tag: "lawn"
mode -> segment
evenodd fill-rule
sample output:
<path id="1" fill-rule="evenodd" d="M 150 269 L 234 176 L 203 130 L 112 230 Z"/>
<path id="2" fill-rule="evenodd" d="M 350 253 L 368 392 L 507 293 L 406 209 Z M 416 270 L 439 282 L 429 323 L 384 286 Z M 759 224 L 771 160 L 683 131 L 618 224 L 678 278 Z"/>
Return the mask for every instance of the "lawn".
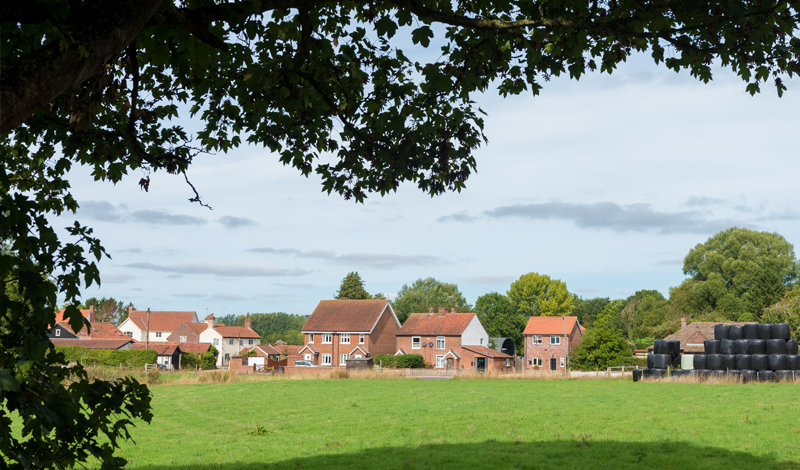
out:
<path id="1" fill-rule="evenodd" d="M 374 469 L 428 468 L 433 469 L 565 469 L 701 468 L 714 469 L 800 469 L 800 386 L 792 384 L 726 384 L 634 383 L 628 380 L 471 380 L 347 379 L 343 380 L 280 380 L 218 384 L 163 385 L 152 387 L 155 418 L 150 425 L 141 424 L 132 433 L 137 445 L 125 444 L 119 454 L 128 459 L 130 469 L 326 469 L 335 468 Z"/>

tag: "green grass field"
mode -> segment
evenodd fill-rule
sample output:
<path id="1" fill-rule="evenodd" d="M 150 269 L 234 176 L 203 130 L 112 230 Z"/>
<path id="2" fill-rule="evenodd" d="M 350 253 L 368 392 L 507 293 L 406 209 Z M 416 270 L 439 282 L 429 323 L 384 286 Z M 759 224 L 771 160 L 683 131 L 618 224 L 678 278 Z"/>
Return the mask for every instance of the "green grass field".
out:
<path id="1" fill-rule="evenodd" d="M 167 385 L 153 387 L 155 417 L 150 425 L 142 424 L 132 432 L 137 445 L 125 444 L 119 455 L 128 459 L 130 469 L 394 469 L 417 468 L 444 469 L 640 469 L 800 469 L 800 386 L 789 384 L 724 385 L 718 384 L 634 383 L 628 380 L 465 380 L 426 381 L 403 379 L 281 380 L 219 384 Z"/>

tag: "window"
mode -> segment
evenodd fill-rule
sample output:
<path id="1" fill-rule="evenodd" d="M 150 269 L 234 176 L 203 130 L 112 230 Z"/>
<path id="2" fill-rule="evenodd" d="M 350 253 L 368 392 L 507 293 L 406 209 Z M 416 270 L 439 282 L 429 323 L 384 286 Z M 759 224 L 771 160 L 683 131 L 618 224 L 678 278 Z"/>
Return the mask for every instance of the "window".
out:
<path id="1" fill-rule="evenodd" d="M 180 342 L 186 342 L 187 338 L 186 336 L 180 336 Z"/>
<path id="2" fill-rule="evenodd" d="M 560 367 L 564 368 L 565 364 L 565 358 L 561 357 L 563 358 L 560 358 Z"/>
<path id="3" fill-rule="evenodd" d="M 480 338 L 479 341 L 479 345 L 483 345 L 484 344 L 483 340 L 484 342 L 484 338 Z"/>
<path id="4" fill-rule="evenodd" d="M 543 363 L 543 362 L 542 358 L 534 357 L 531 361 L 531 365 L 541 367 Z"/>
<path id="5" fill-rule="evenodd" d="M 231 355 L 226 353 L 224 356 L 224 360 L 229 361 L 230 357 L 230 356 Z"/>
<path id="6" fill-rule="evenodd" d="M 542 340 L 542 335 L 533 335 L 531 341 L 532 344 L 535 345 L 541 345 L 543 341 Z"/>
<path id="7" fill-rule="evenodd" d="M 362 358 L 362 355 L 361 354 L 357 354 L 356 353 L 355 358 Z"/>
<path id="8" fill-rule="evenodd" d="M 339 365 L 345 365 L 347 360 L 349 359 L 349 354 L 340 354 L 340 360 Z"/>
<path id="9" fill-rule="evenodd" d="M 241 339 L 240 338 L 238 342 L 239 344 L 237 345 L 242 346 L 243 346 L 243 340 Z"/>
<path id="10" fill-rule="evenodd" d="M 445 349 L 445 337 L 441 336 L 438 336 L 436 342 L 436 349 Z"/>
<path id="11" fill-rule="evenodd" d="M 420 337 L 412 337 L 412 349 L 419 349 L 421 348 L 420 343 Z"/>
<path id="12" fill-rule="evenodd" d="M 561 343 L 561 337 L 559 336 L 550 336 L 550 345 L 560 345 Z"/>
<path id="13" fill-rule="evenodd" d="M 310 332 L 309 337 L 308 343 L 314 343 L 314 335 L 315 334 L 311 333 Z"/>
<path id="14" fill-rule="evenodd" d="M 131 337 L 132 337 L 132 332 L 130 331 L 126 331 L 125 334 L 126 336 Z"/>
<path id="15" fill-rule="evenodd" d="M 340 336 L 340 344 L 350 344 L 350 334 L 348 333 L 342 333 Z"/>
<path id="16" fill-rule="evenodd" d="M 332 334 L 330 333 L 323 333 L 322 336 L 322 344 L 328 344 L 332 343 Z"/>
<path id="17" fill-rule="evenodd" d="M 304 356 L 304 359 L 308 361 L 311 361 L 312 359 L 312 354 L 308 353 L 307 352 Z"/>
<path id="18" fill-rule="evenodd" d="M 234 344 L 234 340 L 233 339 L 229 339 L 229 345 L 233 345 Z"/>
<path id="19" fill-rule="evenodd" d="M 360 334 L 359 337 L 359 344 L 364 344 L 365 339 L 365 335 L 364 334 Z"/>
<path id="20" fill-rule="evenodd" d="M 55 331 L 55 335 L 56 337 L 60 336 L 61 330 L 57 328 Z"/>
<path id="21" fill-rule="evenodd" d="M 248 340 L 248 344 L 251 345 L 255 344 L 254 343 L 254 341 L 255 340 L 252 339 Z"/>
<path id="22" fill-rule="evenodd" d="M 321 357 L 321 364 L 324 365 L 331 365 L 331 354 L 322 354 Z"/>
<path id="23" fill-rule="evenodd" d="M 158 331 L 154 333 L 156 338 L 161 338 L 162 336 L 162 332 Z"/>
<path id="24" fill-rule="evenodd" d="M 436 368 L 443 368 L 444 366 L 444 355 L 437 355 L 436 358 Z"/>
<path id="25" fill-rule="evenodd" d="M 220 339 L 216 338 L 214 339 L 213 340 L 213 345 L 218 346 L 219 344 L 219 340 Z"/>
<path id="26" fill-rule="evenodd" d="M 505 367 L 510 367 L 510 359 L 506 359 L 505 362 Z"/>

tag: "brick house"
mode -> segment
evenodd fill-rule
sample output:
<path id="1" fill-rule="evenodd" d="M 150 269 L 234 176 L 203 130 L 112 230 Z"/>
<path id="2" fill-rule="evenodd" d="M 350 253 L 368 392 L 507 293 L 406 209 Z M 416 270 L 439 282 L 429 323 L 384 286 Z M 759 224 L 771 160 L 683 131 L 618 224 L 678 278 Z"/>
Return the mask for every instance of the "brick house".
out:
<path id="1" fill-rule="evenodd" d="M 576 316 L 546 316 L 542 317 L 530 317 L 523 334 L 525 351 L 525 369 L 563 370 L 566 366 L 566 359 L 573 350 L 580 344 L 584 329 L 579 323 Z"/>
<path id="2" fill-rule="evenodd" d="M 444 308 L 440 308 L 436 314 L 432 309 L 427 313 L 411 313 L 397 334 L 397 354 L 421 354 L 425 362 L 438 369 L 473 369 L 479 371 L 493 370 L 498 371 L 513 371 L 513 357 L 488 347 L 489 343 L 489 336 L 475 313 L 456 313 L 454 308 L 449 312 Z"/>
<path id="3" fill-rule="evenodd" d="M 325 366 L 345 366 L 348 357 L 360 358 L 373 357 L 377 354 L 391 354 L 395 353 L 396 335 L 400 328 L 400 324 L 388 300 L 322 300 L 318 305 L 301 330 L 304 335 L 304 347 L 298 352 L 301 358 Z"/>
<path id="4" fill-rule="evenodd" d="M 198 323 L 198 318 L 195 311 L 150 311 L 148 316 L 148 311 L 135 311 L 132 306 L 129 307 L 128 318 L 119 325 L 119 329 L 128 336 L 138 341 L 146 342 L 145 336 L 149 336 L 149 342 L 167 342 L 167 338 L 183 323 Z"/>
<path id="5" fill-rule="evenodd" d="M 87 327 L 85 323 L 81 329 L 76 333 L 72 329 L 68 322 L 64 320 L 64 311 L 63 309 L 56 313 L 56 323 L 53 325 L 48 333 L 48 337 L 52 339 L 104 340 L 126 340 L 130 339 L 112 323 L 108 322 L 98 322 L 94 321 L 94 316 L 95 310 L 93 305 L 90 309 L 80 310 L 85 319 L 89 321 L 91 326 Z"/>

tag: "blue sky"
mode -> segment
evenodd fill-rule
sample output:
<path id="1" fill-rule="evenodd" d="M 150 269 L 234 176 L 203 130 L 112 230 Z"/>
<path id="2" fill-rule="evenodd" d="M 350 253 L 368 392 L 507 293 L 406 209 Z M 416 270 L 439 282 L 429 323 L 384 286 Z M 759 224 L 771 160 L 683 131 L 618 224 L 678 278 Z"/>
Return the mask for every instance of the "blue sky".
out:
<path id="1" fill-rule="evenodd" d="M 546 83 L 539 97 L 521 96 L 502 99 L 491 92 L 476 99 L 487 114 L 486 131 L 490 143 L 477 151 L 478 172 L 469 179 L 466 191 L 430 198 L 410 184 L 383 198 L 374 196 L 361 205 L 322 193 L 319 179 L 282 166 L 273 153 L 247 146 L 226 154 L 198 158 L 188 175 L 213 212 L 187 201 L 193 194 L 181 177 L 154 173 L 148 194 L 138 189 L 139 174 L 132 174 L 117 185 L 93 181 L 87 168 L 72 171 L 72 190 L 82 206 L 77 214 L 53 222 L 66 226 L 76 219 L 93 227 L 113 258 L 100 263 L 103 286 L 86 289 L 85 296 L 112 296 L 144 308 L 228 313 L 267 312 L 310 313 L 320 299 L 331 299 L 347 272 L 359 271 L 369 292 L 394 293 L 419 278 L 430 277 L 456 284 L 472 304 L 484 292 L 505 292 L 512 281 L 526 272 L 543 273 L 565 281 L 569 289 L 584 297 L 624 297 L 640 289 L 667 290 L 683 281 L 682 259 L 690 249 L 718 231 L 734 225 L 780 233 L 795 245 L 800 244 L 800 210 L 798 140 L 800 98 L 797 79 L 786 82 L 790 90 L 779 100 L 770 85 L 753 98 L 744 91 L 746 85 L 728 70 L 719 69 L 709 85 L 654 65 L 646 56 L 634 56 L 612 76 L 593 74 L 576 81 L 561 77 Z"/>

